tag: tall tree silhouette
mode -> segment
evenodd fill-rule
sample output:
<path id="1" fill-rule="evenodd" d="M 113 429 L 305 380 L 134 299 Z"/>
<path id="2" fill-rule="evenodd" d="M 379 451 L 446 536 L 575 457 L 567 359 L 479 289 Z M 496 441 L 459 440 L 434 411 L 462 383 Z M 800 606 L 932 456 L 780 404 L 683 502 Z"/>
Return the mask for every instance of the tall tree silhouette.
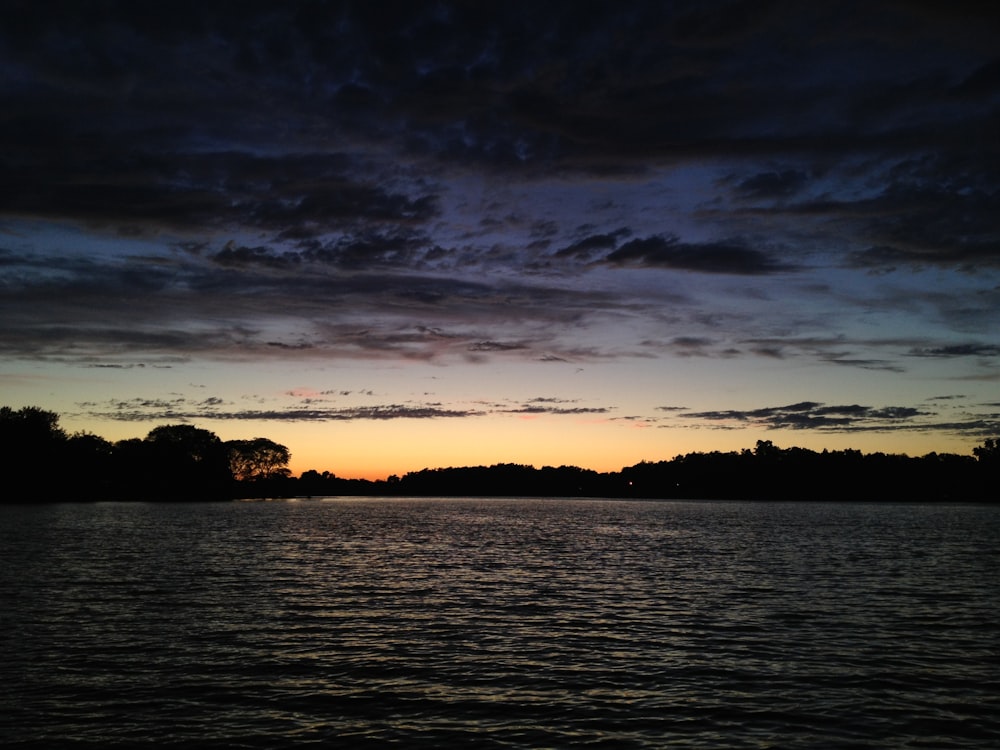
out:
<path id="1" fill-rule="evenodd" d="M 89 432 L 78 432 L 69 436 L 66 440 L 60 467 L 65 485 L 71 492 L 69 499 L 99 500 L 111 498 L 116 483 L 114 445 L 104 438 Z"/>
<path id="2" fill-rule="evenodd" d="M 163 425 L 150 431 L 144 441 L 150 466 L 156 473 L 147 489 L 151 494 L 178 500 L 201 499 L 226 496 L 231 490 L 232 476 L 229 466 L 228 453 L 222 441 L 212 432 L 189 425 Z"/>
<path id="3" fill-rule="evenodd" d="M 983 444 L 973 449 L 973 452 L 979 462 L 988 465 L 996 466 L 1000 465 L 1000 439 L 989 438 L 984 440 Z"/>
<path id="4" fill-rule="evenodd" d="M 287 477 L 289 473 L 287 466 L 291 456 L 287 447 L 266 438 L 259 437 L 248 440 L 231 440 L 223 444 L 228 454 L 230 470 L 234 478 L 239 481 L 256 481 Z"/>
<path id="5" fill-rule="evenodd" d="M 60 488 L 53 486 L 53 468 L 60 465 L 67 434 L 58 426 L 59 416 L 55 413 L 31 406 L 19 409 L 3 406 L 0 410 L 0 473 L 7 482 L 14 480 L 32 497 L 43 499 L 55 499 L 54 495 Z"/>

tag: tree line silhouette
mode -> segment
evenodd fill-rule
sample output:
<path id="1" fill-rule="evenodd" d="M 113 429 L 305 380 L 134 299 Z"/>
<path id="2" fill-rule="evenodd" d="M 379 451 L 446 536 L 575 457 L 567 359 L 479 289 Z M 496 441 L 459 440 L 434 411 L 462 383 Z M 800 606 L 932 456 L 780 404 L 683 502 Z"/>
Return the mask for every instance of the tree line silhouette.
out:
<path id="1" fill-rule="evenodd" d="M 920 457 L 846 450 L 818 452 L 802 448 L 778 448 L 770 441 L 758 441 L 754 449 L 729 452 L 690 453 L 659 462 L 642 462 L 617 472 L 598 472 L 571 466 L 537 468 L 519 464 L 427 469 L 375 481 L 343 478 L 311 469 L 294 478 L 287 467 L 291 455 L 286 447 L 266 438 L 224 441 L 210 431 L 185 424 L 157 426 L 144 437 L 112 442 L 88 432 L 68 434 L 58 426 L 59 415 L 36 407 L 13 408 L 0 406 L 0 466 L 10 486 L 18 479 L 22 489 L 3 492 L 4 502 L 124 500 L 219 500 L 239 498 L 344 495 L 393 496 L 521 496 L 698 499 L 839 500 L 967 500 L 997 502 L 1000 467 L 1000 439 L 987 439 L 969 455 L 931 453 Z"/>
<path id="2" fill-rule="evenodd" d="M 144 439 L 132 438 L 113 443 L 88 431 L 69 435 L 58 426 L 59 415 L 36 407 L 25 407 L 18 410 L 0 406 L 0 468 L 10 484 L 15 478 L 22 489 L 19 494 L 8 490 L 4 496 L 7 501 L 130 499 L 167 500 L 212 500 L 239 497 L 265 490 L 267 484 L 289 478 L 288 462 L 291 455 L 286 447 L 265 438 L 223 441 L 211 431 L 184 424 L 155 427 Z"/>

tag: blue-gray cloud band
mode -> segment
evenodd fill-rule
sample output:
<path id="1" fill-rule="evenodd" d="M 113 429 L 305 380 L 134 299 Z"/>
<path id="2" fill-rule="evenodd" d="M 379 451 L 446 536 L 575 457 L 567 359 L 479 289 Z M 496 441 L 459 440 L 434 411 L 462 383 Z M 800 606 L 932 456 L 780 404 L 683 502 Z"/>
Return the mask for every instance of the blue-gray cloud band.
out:
<path id="1" fill-rule="evenodd" d="M 704 2 L 403 3 L 386 12 L 382 3 L 155 4 L 113 1 L 17 4 L 0 23 L 0 184 L 2 356 L 120 366 L 167 364 L 193 357 L 455 357 L 472 363 L 505 356 L 550 363 L 641 356 L 809 358 L 824 364 L 900 374 L 922 359 L 975 361 L 978 377 L 996 376 L 1000 254 L 1000 71 L 998 14 L 960 6 L 871 1 L 861 5 Z M 845 326 L 829 315 L 795 316 L 793 308 L 820 304 L 839 313 L 874 308 L 934 324 L 936 339 L 880 345 L 848 336 L 837 343 L 803 344 L 802 330 L 839 334 Z M 859 279 L 929 268 L 982 281 L 976 289 L 872 287 L 852 298 L 823 283 L 830 270 Z M 745 315 L 719 312 L 738 283 L 776 301 Z M 590 203 L 564 210 L 565 185 L 598 186 Z M 636 331 L 634 341 L 589 335 L 614 325 Z M 469 186 L 488 183 L 479 198 Z"/>

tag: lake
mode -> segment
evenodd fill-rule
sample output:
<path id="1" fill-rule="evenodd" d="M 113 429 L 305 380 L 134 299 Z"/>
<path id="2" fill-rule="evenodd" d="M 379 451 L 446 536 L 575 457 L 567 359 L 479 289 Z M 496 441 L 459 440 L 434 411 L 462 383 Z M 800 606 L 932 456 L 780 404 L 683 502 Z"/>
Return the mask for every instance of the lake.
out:
<path id="1" fill-rule="evenodd" d="M 607 748 L 998 748 L 1000 738 L 1000 508 L 982 505 L 477 499 L 330 498 L 317 500 L 199 504 L 98 503 L 0 506 L 0 745 L 6 748 L 171 747 L 240 748 L 342 747 Z"/>

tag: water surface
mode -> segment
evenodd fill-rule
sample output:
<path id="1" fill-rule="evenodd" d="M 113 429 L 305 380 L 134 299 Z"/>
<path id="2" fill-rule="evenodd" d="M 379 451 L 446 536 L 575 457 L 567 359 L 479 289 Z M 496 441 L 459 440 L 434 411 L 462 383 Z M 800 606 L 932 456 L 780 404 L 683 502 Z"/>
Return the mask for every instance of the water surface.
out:
<path id="1" fill-rule="evenodd" d="M 188 747 L 275 748 L 308 746 L 710 748 L 739 747 L 1000 748 L 1000 511 L 992 506 L 954 505 L 407 499 L 366 499 L 220 504 L 63 504 L 0 507 L 0 745 L 7 747 Z"/>

